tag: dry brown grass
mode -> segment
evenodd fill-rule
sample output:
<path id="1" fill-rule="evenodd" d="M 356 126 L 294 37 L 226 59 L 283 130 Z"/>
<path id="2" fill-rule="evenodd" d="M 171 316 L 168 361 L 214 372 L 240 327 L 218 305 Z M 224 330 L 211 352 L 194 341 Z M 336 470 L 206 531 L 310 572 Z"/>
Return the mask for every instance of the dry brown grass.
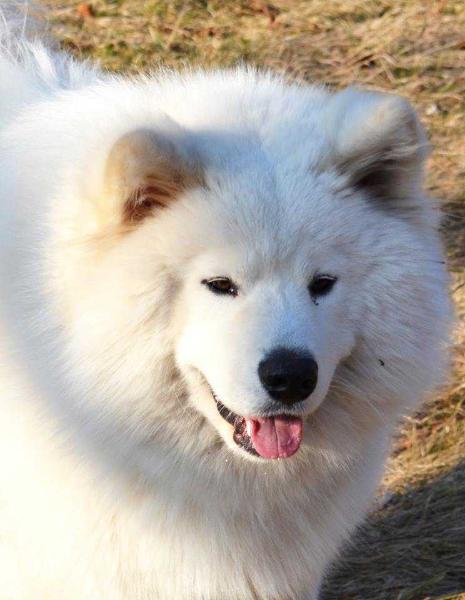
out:
<path id="1" fill-rule="evenodd" d="M 465 597 L 465 178 L 465 3 L 461 0 L 204 0 L 95 0 L 88 4 L 77 1 L 45 0 L 54 33 L 75 55 L 97 58 L 109 69 L 133 71 L 161 65 L 231 65 L 240 60 L 287 71 L 302 79 L 319 81 L 338 87 L 355 81 L 368 87 L 398 92 L 413 101 L 429 131 L 435 151 L 430 162 L 429 189 L 444 201 L 444 231 L 452 277 L 452 291 L 459 317 L 455 349 L 455 375 L 451 387 L 414 418 L 407 421 L 396 443 L 378 507 L 356 542 L 348 549 L 326 585 L 325 600 L 451 600 Z"/>

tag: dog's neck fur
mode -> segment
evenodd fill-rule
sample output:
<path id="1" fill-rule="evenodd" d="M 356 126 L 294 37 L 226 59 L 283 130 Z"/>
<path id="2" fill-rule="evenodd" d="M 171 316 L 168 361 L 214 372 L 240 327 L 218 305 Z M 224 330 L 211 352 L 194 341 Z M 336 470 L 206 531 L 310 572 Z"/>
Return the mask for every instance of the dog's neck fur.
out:
<path id="1" fill-rule="evenodd" d="M 386 450 L 386 443 L 366 432 L 358 437 L 357 450 L 350 457 L 325 446 L 323 421 L 328 417 L 322 408 L 306 425 L 314 434 L 314 448 L 302 448 L 302 456 L 291 465 L 282 463 L 255 463 L 232 456 L 194 409 L 184 408 L 184 419 L 189 415 L 186 434 L 169 449 L 154 436 L 138 457 L 152 473 L 149 478 L 140 464 L 131 468 L 123 456 L 120 470 L 112 452 L 112 470 L 103 454 L 95 454 L 95 448 L 83 454 L 81 440 L 66 439 L 67 433 L 56 436 L 57 422 L 29 402 L 24 419 L 25 406 L 19 391 L 22 386 L 11 372 L 2 371 L 2 382 L 6 388 L 16 390 L 15 397 L 7 397 L 9 432 L 2 432 L 2 439 L 7 448 L 11 436 L 18 435 L 17 444 L 24 443 L 30 456 L 48 456 L 41 471 L 18 469 L 17 489 L 27 489 L 28 496 L 42 496 L 29 526 L 48 527 L 47 547 L 36 547 L 34 535 L 28 552 L 54 555 L 56 586 L 75 561 L 82 561 L 81 548 L 79 556 L 58 551 L 77 522 L 86 544 L 96 544 L 87 550 L 93 561 L 74 571 L 75 576 L 88 569 L 96 576 L 87 593 L 82 587 L 80 600 L 98 592 L 109 598 L 123 598 L 126 588 L 134 600 L 153 594 L 161 600 L 192 598 L 192 580 L 198 590 L 198 597 L 242 599 L 285 598 L 313 599 L 320 584 L 318 574 L 328 555 L 334 553 L 342 535 L 339 513 L 352 514 L 354 524 L 366 507 L 359 503 L 358 474 L 372 468 Z M 227 580 L 212 578 L 212 568 L 200 559 L 203 554 L 216 557 L 218 573 L 229 573 Z M 208 441 L 192 449 L 192 426 Z M 56 480 L 60 485 L 43 488 L 43 480 Z M 167 556 L 161 565 L 158 561 L 161 544 Z M 350 421 L 350 401 L 341 410 Z M 180 577 L 177 566 L 184 563 L 186 577 Z M 301 570 L 294 566 L 308 564 L 303 582 Z M 9 453 L 13 464 L 21 462 L 21 455 L 14 456 Z M 269 589 L 277 580 L 282 582 L 282 589 Z M 59 516 L 50 508 L 57 504 L 63 512 Z M 172 531 L 179 531 L 179 537 L 172 538 Z M 353 526 L 350 522 L 344 522 L 348 530 Z M 15 507 L 10 506 L 13 519 Z"/>

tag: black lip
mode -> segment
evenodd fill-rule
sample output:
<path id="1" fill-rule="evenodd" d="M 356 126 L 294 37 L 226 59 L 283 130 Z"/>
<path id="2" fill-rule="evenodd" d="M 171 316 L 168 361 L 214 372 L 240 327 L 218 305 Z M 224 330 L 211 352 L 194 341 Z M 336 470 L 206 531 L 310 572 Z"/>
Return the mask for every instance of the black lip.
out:
<path id="1" fill-rule="evenodd" d="M 223 404 L 212 390 L 212 395 L 216 403 L 218 411 L 223 418 L 230 424 L 234 426 L 238 418 L 240 418 L 238 415 L 230 410 Z"/>
<path id="2" fill-rule="evenodd" d="M 231 425 L 234 427 L 233 439 L 236 444 L 242 449 L 254 456 L 261 456 L 256 452 L 251 439 L 247 432 L 245 418 L 235 413 L 226 407 L 219 399 L 213 390 L 210 388 L 212 396 L 215 401 L 219 414 Z"/>

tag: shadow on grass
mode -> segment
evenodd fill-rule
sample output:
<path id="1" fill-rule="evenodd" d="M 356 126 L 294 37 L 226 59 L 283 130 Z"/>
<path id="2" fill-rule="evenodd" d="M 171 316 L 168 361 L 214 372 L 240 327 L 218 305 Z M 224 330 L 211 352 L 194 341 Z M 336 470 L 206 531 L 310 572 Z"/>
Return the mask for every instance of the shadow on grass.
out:
<path id="1" fill-rule="evenodd" d="M 322 594 L 322 600 L 450 600 L 457 598 L 465 598 L 465 463 L 461 463 L 448 473 L 419 487 L 413 487 L 393 496 L 384 507 L 371 516 L 368 522 L 360 531 L 353 544 L 349 546 L 333 569 Z"/>

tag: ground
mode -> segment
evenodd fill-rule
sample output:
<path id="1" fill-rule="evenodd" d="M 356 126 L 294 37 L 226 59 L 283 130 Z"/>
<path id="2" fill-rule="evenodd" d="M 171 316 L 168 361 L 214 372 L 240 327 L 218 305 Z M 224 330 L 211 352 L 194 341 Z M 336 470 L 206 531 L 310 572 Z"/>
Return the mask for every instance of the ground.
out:
<path id="1" fill-rule="evenodd" d="M 285 71 L 304 80 L 322 82 L 336 88 L 355 82 L 370 88 L 398 93 L 412 100 L 429 132 L 434 150 L 429 163 L 428 189 L 442 202 L 444 214 L 443 229 L 452 279 L 451 290 L 458 316 L 453 351 L 455 370 L 451 385 L 438 394 L 418 415 L 405 421 L 400 435 L 394 442 L 393 455 L 376 505 L 369 521 L 335 567 L 325 589 L 323 600 L 456 600 L 465 596 L 465 147 L 465 3 L 461 0 L 281 0 L 272 3 L 265 0 L 96 0 L 91 2 L 44 0 L 46 17 L 51 21 L 51 30 L 63 46 L 80 57 L 96 58 L 108 69 L 129 72 L 166 65 L 177 67 L 188 65 L 233 65 L 240 61 Z"/>

